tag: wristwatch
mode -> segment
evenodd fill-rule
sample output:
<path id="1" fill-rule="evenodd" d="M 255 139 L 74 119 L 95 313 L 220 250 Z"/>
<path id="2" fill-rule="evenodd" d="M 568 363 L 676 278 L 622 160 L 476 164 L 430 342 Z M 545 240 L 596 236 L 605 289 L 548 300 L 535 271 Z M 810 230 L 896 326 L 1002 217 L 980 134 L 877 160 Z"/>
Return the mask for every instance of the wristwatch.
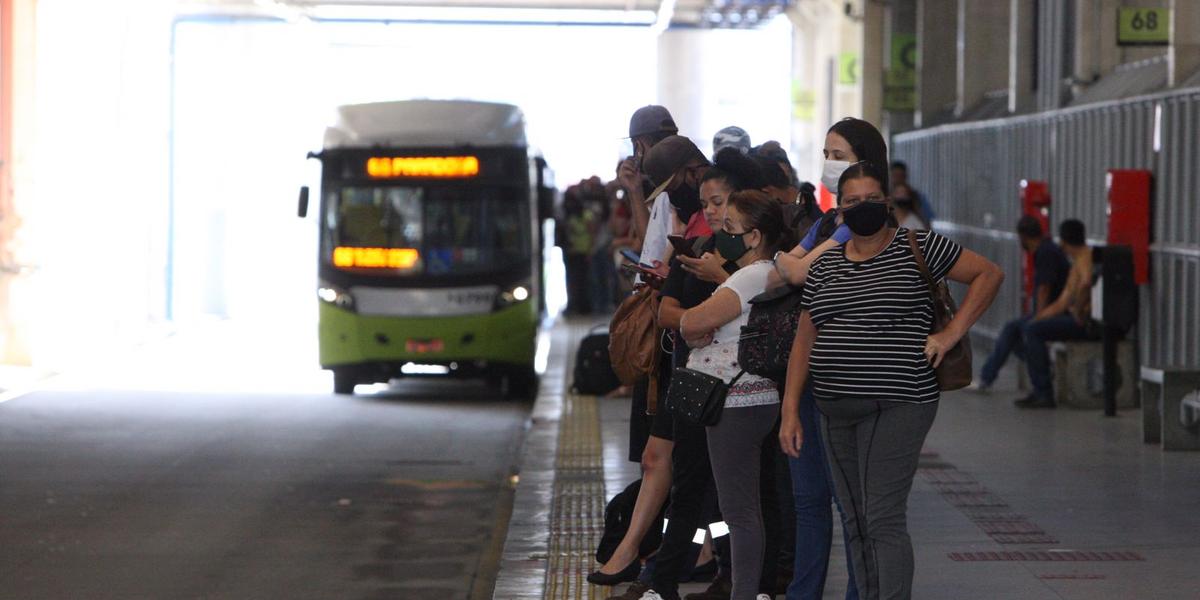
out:
<path id="1" fill-rule="evenodd" d="M 785 253 L 783 250 L 778 250 L 773 256 L 772 261 L 773 263 L 777 263 L 779 256 Z"/>

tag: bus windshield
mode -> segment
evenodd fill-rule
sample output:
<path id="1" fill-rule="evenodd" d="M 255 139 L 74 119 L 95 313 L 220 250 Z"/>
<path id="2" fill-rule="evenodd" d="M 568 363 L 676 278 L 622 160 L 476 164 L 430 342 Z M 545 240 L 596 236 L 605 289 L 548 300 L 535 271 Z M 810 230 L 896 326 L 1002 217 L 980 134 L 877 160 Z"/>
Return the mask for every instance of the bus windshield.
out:
<path id="1" fill-rule="evenodd" d="M 531 257 L 529 203 L 522 201 L 516 189 L 494 186 L 435 185 L 422 186 L 373 186 L 336 188 L 326 194 L 322 251 L 323 259 L 344 270 L 374 274 L 415 275 L 454 275 L 494 272 L 527 263 Z"/>

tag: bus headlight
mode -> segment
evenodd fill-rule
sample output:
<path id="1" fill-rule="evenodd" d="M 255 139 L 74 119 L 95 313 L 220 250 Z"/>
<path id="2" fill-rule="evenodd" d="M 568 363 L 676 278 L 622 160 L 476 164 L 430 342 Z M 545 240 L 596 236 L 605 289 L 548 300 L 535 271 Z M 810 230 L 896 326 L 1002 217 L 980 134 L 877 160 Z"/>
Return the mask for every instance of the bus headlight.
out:
<path id="1" fill-rule="evenodd" d="M 350 311 L 355 311 L 355 302 L 353 297 L 349 292 L 322 282 L 317 292 L 318 297 L 324 302 L 331 304 L 339 308 Z"/>
<path id="2" fill-rule="evenodd" d="M 531 295 L 530 286 L 526 283 L 522 283 L 511 287 L 500 292 L 497 297 L 495 308 L 499 309 L 523 302 L 529 299 Z"/>

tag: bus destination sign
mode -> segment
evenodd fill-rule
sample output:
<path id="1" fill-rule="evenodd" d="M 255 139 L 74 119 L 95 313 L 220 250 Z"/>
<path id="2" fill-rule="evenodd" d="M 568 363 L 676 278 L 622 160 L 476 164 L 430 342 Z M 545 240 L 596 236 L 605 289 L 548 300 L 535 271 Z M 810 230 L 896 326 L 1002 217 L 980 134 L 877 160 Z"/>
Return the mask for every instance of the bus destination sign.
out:
<path id="1" fill-rule="evenodd" d="M 480 170 L 480 162 L 477 156 L 441 156 L 437 157 L 372 157 L 367 160 L 366 168 L 368 176 L 375 179 L 412 178 L 469 178 L 477 176 Z"/>

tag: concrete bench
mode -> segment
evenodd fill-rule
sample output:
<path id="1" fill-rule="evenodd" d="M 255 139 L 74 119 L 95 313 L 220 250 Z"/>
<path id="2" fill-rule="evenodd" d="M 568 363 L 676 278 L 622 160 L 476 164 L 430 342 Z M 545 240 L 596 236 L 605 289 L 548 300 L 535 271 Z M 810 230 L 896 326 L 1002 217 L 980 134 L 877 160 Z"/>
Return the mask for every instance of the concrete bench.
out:
<path id="1" fill-rule="evenodd" d="M 1102 341 L 1074 340 L 1053 342 L 1048 346 L 1053 366 L 1053 383 L 1056 401 L 1059 405 L 1085 409 L 1104 409 L 1104 354 Z M 1133 408 L 1137 407 L 1136 382 L 1136 357 L 1134 345 L 1126 339 L 1118 344 L 1117 359 L 1120 376 L 1116 398 L 1117 408 Z"/>
<path id="2" fill-rule="evenodd" d="M 1161 443 L 1164 450 L 1200 450 L 1200 369 L 1141 367 L 1143 442 L 1148 443 Z"/>

